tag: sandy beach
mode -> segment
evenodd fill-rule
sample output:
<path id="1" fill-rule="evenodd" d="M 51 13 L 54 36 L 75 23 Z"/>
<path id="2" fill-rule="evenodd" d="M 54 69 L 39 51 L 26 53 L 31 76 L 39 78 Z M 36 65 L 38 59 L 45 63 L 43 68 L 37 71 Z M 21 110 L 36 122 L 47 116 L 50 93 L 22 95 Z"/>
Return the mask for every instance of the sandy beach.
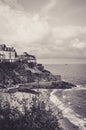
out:
<path id="1" fill-rule="evenodd" d="M 65 130 L 86 130 L 86 129 L 85 125 L 86 121 L 81 119 L 79 115 L 74 113 L 75 112 L 71 109 L 61 101 L 61 99 L 54 93 L 58 92 L 59 94 L 59 91 L 57 90 L 53 90 L 53 92 L 51 94 L 50 99 L 54 104 L 57 108 L 60 108 L 58 109 L 62 112 L 63 118 L 59 120 L 60 126 Z M 64 96 L 63 98 L 65 98 Z"/>
<path id="2" fill-rule="evenodd" d="M 65 102 L 64 101 L 66 97 L 64 96 L 63 91 L 68 91 L 69 94 L 72 91 L 70 90 L 58 90 L 56 89 L 52 90 L 41 89 L 37 90 L 40 92 L 39 98 L 40 100 L 45 102 L 47 111 L 49 108 L 50 107 L 53 113 L 53 115 L 55 115 L 58 119 L 59 125 L 61 130 L 86 130 L 85 124 L 86 126 L 86 122 L 85 118 L 84 120 L 70 108 L 70 102 L 67 103 Z M 7 100 L 9 101 L 11 106 L 17 106 L 21 112 L 22 110 L 22 103 L 20 106 L 19 102 L 21 102 L 23 98 L 26 99 L 28 99 L 28 108 L 30 107 L 31 103 L 30 103 L 32 99 L 33 95 L 34 96 L 36 95 L 25 93 L 20 93 L 18 92 L 16 93 L 11 94 L 7 93 L 0 93 L 1 97 L 3 100 L 3 101 Z M 76 88 L 74 89 L 78 89 L 80 88 Z M 35 91 L 37 91 L 36 89 Z"/>

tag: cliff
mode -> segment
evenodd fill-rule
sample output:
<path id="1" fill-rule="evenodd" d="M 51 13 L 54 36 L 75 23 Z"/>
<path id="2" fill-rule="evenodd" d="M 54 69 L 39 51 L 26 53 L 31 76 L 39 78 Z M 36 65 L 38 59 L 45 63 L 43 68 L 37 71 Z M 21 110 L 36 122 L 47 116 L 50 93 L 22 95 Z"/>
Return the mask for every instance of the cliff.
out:
<path id="1" fill-rule="evenodd" d="M 40 64 L 29 63 L 26 61 L 17 61 L 15 62 L 4 62 L 0 63 L 0 87 L 11 87 L 18 84 L 32 83 L 35 82 L 33 83 L 43 82 L 58 81 L 60 81 L 61 80 L 61 76 L 57 75 L 59 76 L 56 76 L 52 74 L 50 74 L 52 73 L 44 69 L 44 67 Z"/>
<path id="2" fill-rule="evenodd" d="M 26 52 L 25 51 L 22 55 L 18 55 L 14 48 L 12 47 L 8 47 L 4 44 L 5 45 L 0 45 L 0 88 L 7 88 L 11 87 L 20 86 L 18 87 L 23 89 L 18 91 L 24 91 L 26 86 L 26 90 L 28 88 L 34 89 L 32 88 L 44 88 L 48 89 L 59 88 L 69 88 L 74 87 L 74 85 L 69 83 L 63 82 L 60 75 L 53 75 L 50 71 L 46 70 L 42 64 L 38 64 L 34 55 L 31 55 Z M 11 57 L 11 51 L 13 52 Z M 3 57 L 2 55 L 3 52 Z M 13 56 L 15 57 L 12 57 Z"/>

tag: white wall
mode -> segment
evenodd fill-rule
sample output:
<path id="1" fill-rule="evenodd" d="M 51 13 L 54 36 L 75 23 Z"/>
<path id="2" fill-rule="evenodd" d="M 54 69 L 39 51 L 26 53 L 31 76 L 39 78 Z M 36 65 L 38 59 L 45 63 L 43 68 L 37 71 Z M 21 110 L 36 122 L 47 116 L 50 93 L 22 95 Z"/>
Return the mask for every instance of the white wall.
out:
<path id="1" fill-rule="evenodd" d="M 3 57 L 3 59 L 15 59 L 15 51 L 0 51 L 0 55 L 1 54 L 5 55 Z"/>

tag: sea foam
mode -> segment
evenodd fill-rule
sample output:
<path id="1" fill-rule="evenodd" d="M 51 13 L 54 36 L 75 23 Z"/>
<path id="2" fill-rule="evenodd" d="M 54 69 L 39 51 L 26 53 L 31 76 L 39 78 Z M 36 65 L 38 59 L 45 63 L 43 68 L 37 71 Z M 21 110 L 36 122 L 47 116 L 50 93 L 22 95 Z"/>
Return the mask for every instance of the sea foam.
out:
<path id="1" fill-rule="evenodd" d="M 53 90 L 53 92 L 51 94 L 50 99 L 61 111 L 63 115 L 63 117 L 67 118 L 71 123 L 79 127 L 79 130 L 86 130 L 86 126 L 85 128 L 86 123 L 86 119 L 84 117 L 83 119 L 70 108 L 67 106 L 60 100 L 59 99 L 55 94 L 57 90 Z"/>

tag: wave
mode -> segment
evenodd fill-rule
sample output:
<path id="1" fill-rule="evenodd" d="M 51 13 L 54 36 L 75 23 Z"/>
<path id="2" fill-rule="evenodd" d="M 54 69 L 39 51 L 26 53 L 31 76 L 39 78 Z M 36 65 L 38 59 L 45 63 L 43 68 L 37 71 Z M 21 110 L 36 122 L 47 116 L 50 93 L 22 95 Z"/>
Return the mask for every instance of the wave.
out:
<path id="1" fill-rule="evenodd" d="M 86 122 L 86 118 L 83 118 L 83 119 L 79 116 L 81 115 L 76 114 L 73 110 L 66 105 L 60 100 L 59 99 L 55 94 L 57 90 L 53 90 L 53 92 L 51 94 L 50 99 L 59 109 L 59 111 L 60 109 L 63 115 L 63 117 L 67 118 L 71 123 L 79 127 L 79 130 L 86 130 L 86 126 L 85 128 Z M 70 102 L 69 101 L 69 103 L 70 103 Z"/>

